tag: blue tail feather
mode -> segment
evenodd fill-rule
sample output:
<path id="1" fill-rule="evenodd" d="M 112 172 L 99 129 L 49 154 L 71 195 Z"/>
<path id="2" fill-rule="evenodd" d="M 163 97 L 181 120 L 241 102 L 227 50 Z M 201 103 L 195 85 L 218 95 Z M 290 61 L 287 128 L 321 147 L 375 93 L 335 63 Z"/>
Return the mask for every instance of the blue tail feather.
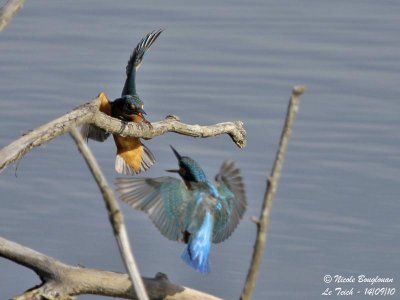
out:
<path id="1" fill-rule="evenodd" d="M 211 238 L 213 227 L 213 222 L 212 215 L 207 211 L 203 223 L 198 231 L 194 235 L 194 239 L 191 238 L 181 257 L 187 264 L 196 270 L 202 273 L 209 273 L 211 270 L 210 266 L 209 257 L 211 245 Z"/>

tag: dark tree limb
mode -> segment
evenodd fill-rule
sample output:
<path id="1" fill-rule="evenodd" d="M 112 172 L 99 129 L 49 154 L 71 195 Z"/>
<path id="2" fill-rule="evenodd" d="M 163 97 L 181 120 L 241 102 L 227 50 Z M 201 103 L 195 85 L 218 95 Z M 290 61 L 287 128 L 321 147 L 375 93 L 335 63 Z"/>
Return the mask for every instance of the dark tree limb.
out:
<path id="1" fill-rule="evenodd" d="M 28 132 L 7 146 L 0 150 L 0 171 L 21 158 L 33 148 L 40 146 L 61 135 L 70 131 L 70 129 L 88 123 L 94 124 L 99 127 L 111 133 L 116 133 L 125 136 L 142 137 L 140 138 L 150 139 L 168 132 L 173 132 L 184 135 L 203 138 L 215 136 L 223 134 L 228 134 L 237 146 L 241 148 L 245 147 L 246 143 L 246 132 L 241 121 L 219 123 L 214 125 L 209 126 L 191 125 L 180 122 L 179 118 L 168 116 L 164 121 L 155 122 L 151 124 L 126 122 L 110 117 L 99 111 L 100 102 L 102 97 L 107 97 L 103 92 L 98 97 L 92 101 L 76 108 L 70 112 L 33 130 Z"/>
<path id="2" fill-rule="evenodd" d="M 60 300 L 73 300 L 77 295 L 88 294 L 92 294 L 129 299 L 138 299 L 129 279 L 128 275 L 120 273 L 68 265 L 36 251 L 0 237 L 0 256 L 31 269 L 39 276 L 42 281 L 40 285 L 36 286 L 22 294 L 13 298 L 13 300 L 41 300 L 45 299 Z M 157 273 L 154 278 L 143 278 L 150 299 L 196 299 L 214 300 L 221 299 L 211 295 L 185 287 L 174 284 L 170 282 L 165 274 Z"/>
<path id="3" fill-rule="evenodd" d="M 8 0 L 6 4 L 1 8 L 0 9 L 0 32 L 10 23 L 12 19 L 23 6 L 24 2 L 24 0 Z"/>
<path id="4" fill-rule="evenodd" d="M 99 166 L 94 156 L 89 148 L 76 128 L 72 128 L 70 134 L 77 145 L 80 152 L 84 158 L 95 180 L 98 185 L 104 199 L 113 231 L 115 237 L 119 248 L 120 253 L 124 263 L 139 299 L 142 300 L 147 300 L 149 299 L 131 249 L 127 232 L 122 211 L 121 210 L 113 192 Z"/>
<path id="5" fill-rule="evenodd" d="M 269 220 L 279 181 L 293 126 L 299 107 L 299 97 L 305 90 L 305 86 L 294 86 L 289 103 L 285 122 L 281 136 L 280 143 L 276 156 L 275 162 L 270 176 L 267 180 L 267 185 L 260 217 L 258 220 L 254 220 L 257 226 L 257 235 L 254 247 L 252 259 L 245 284 L 244 288 L 242 292 L 241 299 L 251 299 L 256 283 L 258 274 L 262 263 L 262 259 L 264 255 L 269 225 Z"/>

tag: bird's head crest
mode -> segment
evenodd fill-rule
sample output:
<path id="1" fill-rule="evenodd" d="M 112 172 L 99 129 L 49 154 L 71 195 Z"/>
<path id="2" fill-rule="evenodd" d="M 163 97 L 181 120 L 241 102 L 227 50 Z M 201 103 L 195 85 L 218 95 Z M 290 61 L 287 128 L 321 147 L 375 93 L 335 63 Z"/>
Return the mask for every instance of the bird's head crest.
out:
<path id="1" fill-rule="evenodd" d="M 126 103 L 125 109 L 127 114 L 129 115 L 133 114 L 142 115 L 146 115 L 146 113 L 144 110 L 144 104 L 142 100 L 137 96 L 127 95 L 125 95 Z"/>
<path id="2" fill-rule="evenodd" d="M 185 181 L 196 182 L 206 182 L 207 178 L 204 172 L 200 166 L 196 161 L 191 158 L 186 156 L 182 156 L 171 146 L 170 146 L 175 155 L 178 160 L 179 165 L 179 169 L 177 170 L 168 170 L 166 171 L 179 173 L 179 174 Z"/>

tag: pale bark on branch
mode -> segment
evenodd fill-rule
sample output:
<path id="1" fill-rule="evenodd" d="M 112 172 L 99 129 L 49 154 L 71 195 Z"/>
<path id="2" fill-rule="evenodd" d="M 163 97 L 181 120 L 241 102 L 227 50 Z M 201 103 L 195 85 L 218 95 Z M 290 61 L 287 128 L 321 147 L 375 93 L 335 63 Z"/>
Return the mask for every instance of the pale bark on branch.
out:
<path id="1" fill-rule="evenodd" d="M 269 225 L 269 221 L 281 173 L 287 150 L 289 141 L 291 135 L 294 122 L 298 111 L 300 96 L 305 90 L 305 86 L 295 86 L 292 91 L 292 95 L 289 102 L 285 123 L 282 132 L 279 146 L 271 174 L 268 178 L 263 204 L 261 211 L 260 218 L 254 220 L 257 226 L 257 234 L 250 266 L 242 293 L 241 298 L 246 300 L 251 299 L 254 291 L 265 250 Z"/>
<path id="2" fill-rule="evenodd" d="M 0 32 L 10 23 L 13 18 L 17 13 L 23 6 L 24 2 L 24 0 L 10 0 L 1 8 L 0 9 Z"/>
<path id="3" fill-rule="evenodd" d="M 92 294 L 129 299 L 138 299 L 127 274 L 120 273 L 68 265 L 53 258 L 16 243 L 0 237 L 0 256 L 31 269 L 40 277 L 42 283 L 25 292 L 24 294 L 14 297 L 13 300 L 41 300 L 45 299 L 64 300 L 72 300 L 75 296 L 83 294 Z M 192 289 L 174 284 L 170 282 L 165 274 L 157 273 L 154 278 L 150 278 L 142 277 L 150 299 L 195 299 L 216 300 L 220 298 Z"/>
<path id="4" fill-rule="evenodd" d="M 191 125 L 180 122 L 179 118 L 174 116 L 169 116 L 164 120 L 152 123 L 150 127 L 147 123 L 140 123 L 124 122 L 114 118 L 110 117 L 99 111 L 101 97 L 107 97 L 103 92 L 98 97 L 90 102 L 80 106 L 68 113 L 33 130 L 27 132 L 21 137 L 2 149 L 0 151 L 0 171 L 21 158 L 33 148 L 40 146 L 65 133 L 70 131 L 70 129 L 87 123 L 93 124 L 111 133 L 115 133 L 124 136 L 140 137 L 146 139 L 150 139 L 168 132 L 172 132 L 193 137 L 200 137 L 205 138 L 224 134 L 228 134 L 237 146 L 241 148 L 245 147 L 246 143 L 246 132 L 241 121 L 228 122 L 220 123 L 208 126 Z"/>
<path id="5" fill-rule="evenodd" d="M 72 128 L 70 133 L 72 137 L 77 145 L 80 152 L 84 158 L 95 180 L 98 185 L 104 199 L 113 231 L 115 237 L 125 266 L 139 299 L 142 300 L 147 300 L 149 299 L 147 294 L 139 271 L 132 252 L 124 220 L 123 214 L 120 208 L 117 200 L 102 171 L 90 149 L 76 128 Z"/>
<path id="6" fill-rule="evenodd" d="M 207 137 L 227 133 L 239 147 L 244 147 L 246 142 L 246 134 L 241 121 L 221 123 L 210 126 L 189 125 L 181 123 L 175 116 L 160 122 L 152 123 L 152 127 L 145 124 L 126 123 L 107 116 L 98 110 L 100 98 L 97 98 L 65 115 L 60 118 L 42 126 L 22 137 L 0 151 L 0 170 L 21 157 L 31 149 L 40 145 L 64 133 L 78 125 L 90 123 L 102 128 L 109 132 L 123 135 L 150 138 L 157 136 L 169 131 L 197 137 Z M 42 280 L 42 284 L 13 299 L 21 300 L 30 299 L 39 300 L 41 296 L 51 299 L 71 299 L 75 295 L 86 293 L 94 293 L 100 289 L 102 295 L 126 298 L 137 299 L 127 275 L 118 273 L 68 266 L 52 258 L 4 239 L 0 237 L 0 255 L 35 271 Z M 267 185 L 262 209 L 259 219 L 254 220 L 257 226 L 257 234 L 251 263 L 244 288 L 240 299 L 251 299 L 255 287 L 265 250 L 270 216 L 277 189 L 289 141 L 299 105 L 299 97 L 305 90 L 305 86 L 296 86 L 293 90 L 274 165 L 270 176 L 267 180 Z M 213 296 L 170 283 L 164 274 L 158 273 L 155 278 L 143 278 L 150 299 L 218 299 Z M 103 93 L 98 97 L 106 97 Z"/>

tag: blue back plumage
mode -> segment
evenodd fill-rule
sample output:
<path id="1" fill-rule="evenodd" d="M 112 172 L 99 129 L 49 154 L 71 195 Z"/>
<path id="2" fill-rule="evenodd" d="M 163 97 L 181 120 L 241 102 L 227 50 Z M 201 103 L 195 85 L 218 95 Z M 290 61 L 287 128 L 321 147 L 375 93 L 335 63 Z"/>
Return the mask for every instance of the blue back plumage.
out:
<path id="1" fill-rule="evenodd" d="M 216 177 L 215 184 L 209 181 L 199 164 L 189 157 L 181 155 L 171 146 L 179 163 L 179 170 L 172 170 L 179 173 L 183 180 L 168 176 L 155 178 L 117 178 L 116 182 L 117 190 L 120 194 L 121 199 L 136 209 L 146 212 L 163 235 L 169 239 L 188 243 L 181 257 L 189 266 L 202 273 L 207 273 L 211 271 L 209 257 L 212 242 L 217 243 L 222 242 L 230 236 L 236 227 L 244 213 L 247 205 L 245 195 L 243 181 L 238 168 L 230 161 L 225 161 Z"/>

